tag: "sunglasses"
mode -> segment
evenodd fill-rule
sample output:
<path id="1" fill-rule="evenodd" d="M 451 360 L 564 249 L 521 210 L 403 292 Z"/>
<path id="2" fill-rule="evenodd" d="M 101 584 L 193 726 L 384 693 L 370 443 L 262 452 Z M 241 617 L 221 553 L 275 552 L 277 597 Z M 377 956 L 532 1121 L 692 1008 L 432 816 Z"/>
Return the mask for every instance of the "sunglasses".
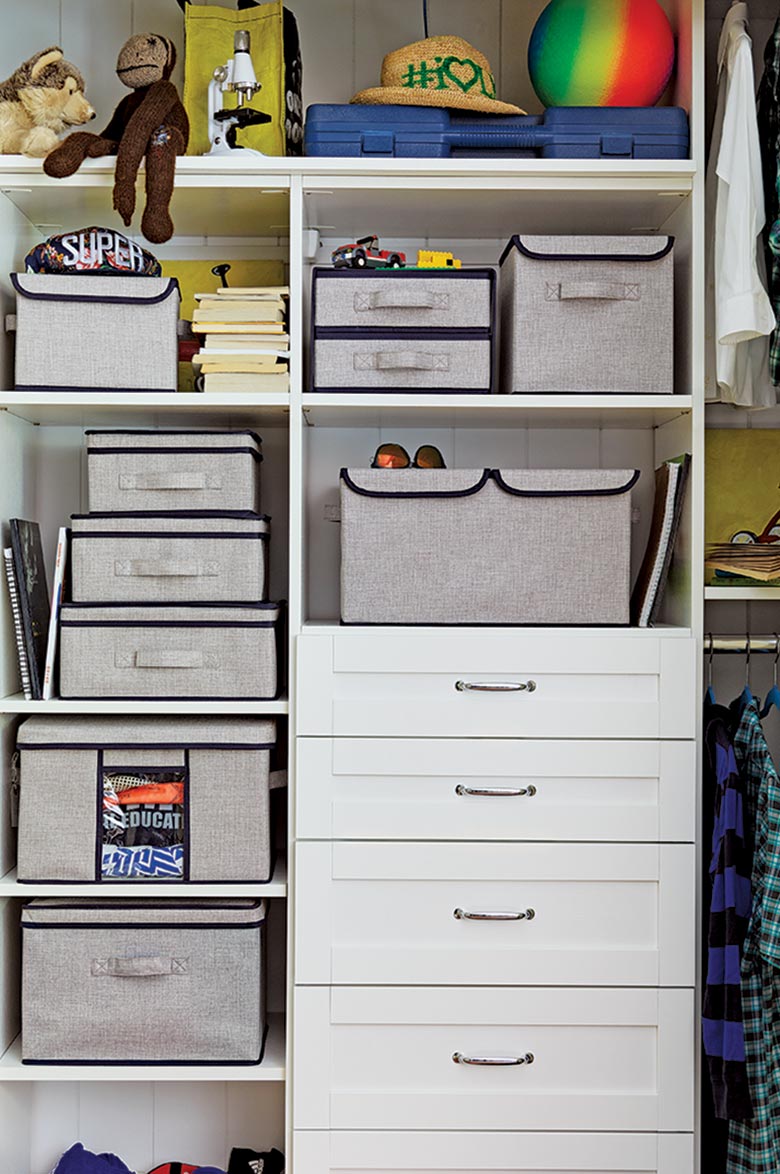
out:
<path id="1" fill-rule="evenodd" d="M 420 469 L 442 469 L 446 468 L 445 462 L 439 449 L 431 445 L 420 446 L 415 453 L 414 460 L 410 459 L 409 455 L 401 445 L 391 443 L 380 445 L 377 449 L 371 464 L 371 468 L 390 469 L 403 469 L 412 467 Z"/>

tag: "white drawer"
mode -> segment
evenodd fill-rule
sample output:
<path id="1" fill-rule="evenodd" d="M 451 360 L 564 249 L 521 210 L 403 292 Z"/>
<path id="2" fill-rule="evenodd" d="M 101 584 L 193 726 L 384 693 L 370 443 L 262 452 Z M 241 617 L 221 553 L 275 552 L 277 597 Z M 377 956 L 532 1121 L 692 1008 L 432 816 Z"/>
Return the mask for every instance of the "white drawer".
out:
<path id="1" fill-rule="evenodd" d="M 296 1174 L 422 1174 L 486 1174 L 517 1172 L 524 1174 L 692 1174 L 694 1167 L 694 1137 L 690 1134 L 518 1133 L 313 1131 L 298 1130 L 294 1135 L 293 1160 Z"/>
<path id="2" fill-rule="evenodd" d="M 298 738 L 298 766 L 297 837 L 301 839 L 622 841 L 627 842 L 692 842 L 695 838 L 696 765 L 694 741 L 577 741 L 438 739 Z M 474 789 L 498 794 L 473 794 Z"/>
<path id="3" fill-rule="evenodd" d="M 497 1130 L 640 1132 L 690 1132 L 694 1125 L 694 992 L 685 990 L 446 988 L 297 987 L 295 994 L 296 1018 L 294 1050 L 294 1121 L 296 1129 Z M 515 1059 L 533 1055 L 533 1063 L 507 1066 L 473 1066 L 452 1060 L 454 1056 Z"/>
<path id="4" fill-rule="evenodd" d="M 298 727 L 300 734 L 396 737 L 447 737 L 690 738 L 695 736 L 695 640 L 605 628 L 596 634 L 554 629 L 528 632 L 515 629 L 472 631 L 355 628 L 328 634 L 305 633 L 298 641 Z M 475 691 L 472 686 L 507 685 L 513 691 Z"/>
<path id="5" fill-rule="evenodd" d="M 499 844 L 308 842 L 297 844 L 295 982 L 303 984 L 431 984 L 694 986 L 696 864 L 694 845 L 580 844 Z"/>

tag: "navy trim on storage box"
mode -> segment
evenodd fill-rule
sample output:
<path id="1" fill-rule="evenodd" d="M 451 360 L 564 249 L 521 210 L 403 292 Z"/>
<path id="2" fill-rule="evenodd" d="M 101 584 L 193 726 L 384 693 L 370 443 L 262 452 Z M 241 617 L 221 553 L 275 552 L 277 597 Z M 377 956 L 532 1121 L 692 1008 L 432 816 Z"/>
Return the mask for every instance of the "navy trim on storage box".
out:
<path id="1" fill-rule="evenodd" d="M 348 468 L 341 468 L 340 477 L 350 490 L 359 495 L 373 498 L 404 499 L 417 498 L 438 499 L 468 497 L 477 493 L 492 479 L 500 488 L 509 494 L 520 497 L 596 497 L 620 495 L 629 491 L 639 479 L 640 471 L 635 470 L 633 475 L 625 485 L 600 489 L 529 490 L 514 488 L 506 483 L 498 469 L 485 469 L 479 481 L 474 485 L 462 490 L 392 491 L 366 489 L 356 485 L 350 476 Z M 395 470 L 402 477 L 405 470 Z"/>
<path id="2" fill-rule="evenodd" d="M 258 462 L 262 462 L 263 458 L 261 454 L 251 447 L 224 447 L 218 448 L 206 446 L 202 447 L 193 446 L 185 448 L 157 447 L 150 446 L 129 448 L 120 446 L 88 449 L 88 457 L 99 455 L 165 454 L 174 456 L 196 454 L 210 454 L 214 455 L 235 454 L 248 454 Z"/>
<path id="3" fill-rule="evenodd" d="M 64 393 L 71 393 L 75 392 L 113 395 L 118 394 L 136 394 L 140 395 L 163 394 L 177 394 L 177 387 L 146 387 L 142 388 L 134 387 L 120 387 L 86 386 L 74 383 L 70 385 L 37 384 L 33 385 L 21 384 L 17 382 L 14 389 L 19 392 Z"/>
<path id="4" fill-rule="evenodd" d="M 174 291 L 180 294 L 178 281 L 174 278 L 170 278 L 166 287 L 160 294 L 144 297 L 92 296 L 76 294 L 66 294 L 35 292 L 25 289 L 19 280 L 18 274 L 12 272 L 10 279 L 13 287 L 17 294 L 31 300 L 43 301 L 76 302 L 94 304 L 149 305 L 159 304 L 169 298 Z M 91 274 L 82 274 L 83 277 Z"/>
<path id="5" fill-rule="evenodd" d="M 499 260 L 499 266 L 503 264 L 509 254 L 515 249 L 527 258 L 542 261 L 556 261 L 577 262 L 584 261 L 644 263 L 657 261 L 665 257 L 671 252 L 675 242 L 674 236 L 667 236 L 665 245 L 657 252 L 645 254 L 639 253 L 622 254 L 618 253 L 607 253 L 603 254 L 593 253 L 570 254 L 564 253 L 542 253 L 531 250 L 524 244 L 520 235 L 515 233 L 509 240 Z"/>
<path id="6" fill-rule="evenodd" d="M 184 436 L 202 436 L 206 435 L 223 436 L 251 436 L 260 446 L 263 440 L 254 430 L 246 429 L 161 429 L 156 428 L 146 429 L 85 429 L 84 436 L 126 436 L 149 435 Z M 135 451 L 129 447 L 126 451 Z M 220 451 L 218 448 L 213 451 Z"/>
<path id="7" fill-rule="evenodd" d="M 190 743 L 144 743 L 104 742 L 98 743 L 64 742 L 39 743 L 35 742 L 17 742 L 17 748 L 22 752 L 30 750 L 54 750 L 58 751 L 79 750 L 99 751 L 112 750 L 146 751 L 151 750 L 217 750 L 246 751 L 273 750 L 277 743 Z"/>
<path id="8" fill-rule="evenodd" d="M 262 1063 L 265 1053 L 269 1027 L 265 1024 L 261 1051 L 257 1060 L 179 1060 L 175 1059 L 157 1060 L 43 1060 L 22 1059 L 22 1064 L 32 1066 L 79 1067 L 158 1067 L 167 1066 L 199 1068 L 216 1067 L 253 1067 Z"/>
<path id="9" fill-rule="evenodd" d="M 96 531 L 73 534 L 71 540 L 103 538 L 120 539 L 124 538 L 169 539 L 240 539 L 270 541 L 270 533 L 249 533 L 228 531 L 206 532 L 140 531 L 120 531 Z M 166 606 L 162 601 L 159 606 Z"/>
<path id="10" fill-rule="evenodd" d="M 396 269 L 338 268 L 315 266 L 312 277 L 311 310 L 312 326 L 309 339 L 310 389 L 313 393 L 330 394 L 387 394 L 391 395 L 414 394 L 492 394 L 495 388 L 496 370 L 496 273 L 494 268 L 452 269 Z M 488 280 L 489 286 L 491 327 L 487 328 L 377 328 L 372 331 L 372 327 L 321 327 L 316 325 L 317 285 L 319 280 L 367 278 L 391 279 L 429 279 Z M 447 339 L 452 340 L 473 338 L 488 339 L 490 343 L 490 367 L 488 388 L 453 388 L 387 387 L 318 387 L 316 377 L 316 340 L 335 339 Z"/>

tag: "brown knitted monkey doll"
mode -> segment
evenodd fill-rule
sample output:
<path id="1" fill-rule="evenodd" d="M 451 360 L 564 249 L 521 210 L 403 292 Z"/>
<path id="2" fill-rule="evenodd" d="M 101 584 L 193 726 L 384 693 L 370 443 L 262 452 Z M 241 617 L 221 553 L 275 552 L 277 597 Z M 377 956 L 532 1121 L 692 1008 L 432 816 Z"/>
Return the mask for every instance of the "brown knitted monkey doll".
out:
<path id="1" fill-rule="evenodd" d="M 169 79 L 176 60 L 175 46 L 168 38 L 154 34 L 137 34 L 128 39 L 119 54 L 116 70 L 121 81 L 133 90 L 118 105 L 107 127 L 99 136 L 88 132 L 74 132 L 45 159 L 44 170 L 49 176 L 62 177 L 74 174 L 86 157 L 117 156 L 113 204 L 126 226 L 130 226 L 135 208 L 135 183 L 141 161 L 145 158 L 146 186 L 146 205 L 141 224 L 143 235 L 152 243 L 162 243 L 169 240 L 175 230 L 168 211 L 174 183 L 176 156 L 185 152 L 189 135 L 189 121 L 176 89 Z"/>

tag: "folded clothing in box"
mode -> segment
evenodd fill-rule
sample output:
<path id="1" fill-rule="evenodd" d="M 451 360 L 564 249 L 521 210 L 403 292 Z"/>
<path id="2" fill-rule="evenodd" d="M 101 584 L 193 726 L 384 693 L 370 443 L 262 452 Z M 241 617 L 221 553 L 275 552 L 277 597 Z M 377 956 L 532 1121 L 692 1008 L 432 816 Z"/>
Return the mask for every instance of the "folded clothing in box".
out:
<path id="1" fill-rule="evenodd" d="M 16 737 L 20 761 L 18 877 L 21 882 L 122 882 L 127 881 L 264 882 L 271 879 L 273 860 L 270 826 L 270 789 L 285 782 L 285 772 L 270 772 L 270 754 L 276 742 L 276 723 L 271 719 L 226 717 L 111 717 L 101 716 L 32 717 L 23 722 Z"/>

